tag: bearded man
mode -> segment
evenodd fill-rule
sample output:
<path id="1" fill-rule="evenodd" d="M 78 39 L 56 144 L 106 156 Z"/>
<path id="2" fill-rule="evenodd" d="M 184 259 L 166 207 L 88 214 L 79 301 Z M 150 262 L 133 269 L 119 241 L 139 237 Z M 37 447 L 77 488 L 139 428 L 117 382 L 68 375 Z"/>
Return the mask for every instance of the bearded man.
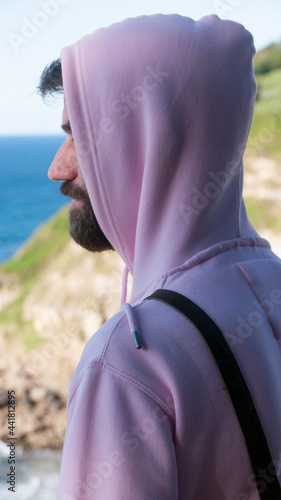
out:
<path id="1" fill-rule="evenodd" d="M 76 242 L 92 252 L 116 249 L 126 265 L 122 310 L 107 321 L 86 345 L 69 390 L 67 428 L 62 459 L 58 500 L 241 500 L 262 498 L 281 499 L 278 478 L 281 455 L 281 263 L 273 253 L 268 242 L 259 236 L 249 221 L 242 195 L 243 173 L 243 156 L 252 120 L 256 91 L 253 67 L 254 46 L 251 34 L 240 24 L 209 15 L 198 21 L 176 15 L 154 15 L 130 19 L 96 31 L 63 50 L 60 59 L 43 71 L 40 86 L 41 95 L 64 90 L 63 127 L 68 136 L 49 169 L 49 179 L 63 181 L 61 192 L 73 199 L 70 210 L 70 232 Z M 166 303 L 164 290 L 193 302 L 194 319 L 190 320 Z M 129 270 L 134 277 L 131 298 L 126 302 L 126 277 Z M 217 353 L 210 347 L 217 334 L 223 348 Z M 205 338 L 199 333 L 197 318 L 205 320 Z"/>

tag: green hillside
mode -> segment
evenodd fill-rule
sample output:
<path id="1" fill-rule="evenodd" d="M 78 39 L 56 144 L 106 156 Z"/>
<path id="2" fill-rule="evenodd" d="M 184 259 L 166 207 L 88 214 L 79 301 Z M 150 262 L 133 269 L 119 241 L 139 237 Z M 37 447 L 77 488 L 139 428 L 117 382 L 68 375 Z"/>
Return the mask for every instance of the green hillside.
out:
<path id="1" fill-rule="evenodd" d="M 281 42 L 278 44 L 273 44 L 258 52 L 254 59 L 255 72 L 258 88 L 254 117 L 251 129 L 246 153 L 250 156 L 265 155 L 276 158 L 281 159 Z"/>
<path id="2" fill-rule="evenodd" d="M 3 270 L 9 273 L 15 273 L 21 276 L 24 281 L 28 281 L 31 275 L 36 279 L 36 278 L 40 272 L 52 258 L 55 255 L 65 246 L 69 239 L 69 234 L 67 218 L 68 218 L 68 207 L 62 209 L 44 225 L 40 226 L 24 247 L 14 258 L 3 265 Z"/>
<path id="3" fill-rule="evenodd" d="M 12 259 L 0 267 L 0 273 L 4 273 L 8 278 L 7 287 L 11 287 L 17 284 L 20 286 L 21 292 L 18 297 L 1 312 L 0 321 L 0 328 L 16 323 L 24 343 L 27 350 L 31 349 L 40 343 L 40 340 L 35 333 L 31 323 L 24 321 L 22 313 L 23 303 L 35 285 L 41 278 L 47 265 L 56 257 L 58 256 L 69 240 L 68 221 L 68 208 L 65 208 L 60 211 L 45 224 L 38 228 L 37 230 L 18 254 Z M 5 337 L 9 340 L 9 335 Z"/>
<path id="4" fill-rule="evenodd" d="M 261 50 L 256 54 L 254 62 L 255 64 L 255 72 L 257 76 L 263 74 L 268 73 L 274 70 L 281 68 L 281 42 L 279 43 L 272 43 L 267 47 Z"/>
<path id="5" fill-rule="evenodd" d="M 281 159 L 281 67 L 268 73 L 257 76 L 258 92 L 255 108 L 254 117 L 249 137 L 247 148 L 247 154 L 252 156 L 264 154 L 276 158 Z"/>

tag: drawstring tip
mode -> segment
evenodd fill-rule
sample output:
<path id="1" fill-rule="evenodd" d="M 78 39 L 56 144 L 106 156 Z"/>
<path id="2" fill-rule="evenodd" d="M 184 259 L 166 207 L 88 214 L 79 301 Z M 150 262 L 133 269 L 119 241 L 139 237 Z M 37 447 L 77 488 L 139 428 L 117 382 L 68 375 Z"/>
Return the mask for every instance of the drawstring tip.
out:
<path id="1" fill-rule="evenodd" d="M 130 332 L 132 332 L 136 348 L 141 350 L 142 346 L 141 343 L 137 329 L 137 326 L 135 320 L 132 306 L 128 303 L 124 303 L 122 307 L 125 310 L 129 324 Z"/>
<path id="2" fill-rule="evenodd" d="M 142 347 L 140 340 L 139 335 L 137 331 L 134 331 L 133 334 L 134 339 L 136 348 L 139 349 L 143 348 Z"/>

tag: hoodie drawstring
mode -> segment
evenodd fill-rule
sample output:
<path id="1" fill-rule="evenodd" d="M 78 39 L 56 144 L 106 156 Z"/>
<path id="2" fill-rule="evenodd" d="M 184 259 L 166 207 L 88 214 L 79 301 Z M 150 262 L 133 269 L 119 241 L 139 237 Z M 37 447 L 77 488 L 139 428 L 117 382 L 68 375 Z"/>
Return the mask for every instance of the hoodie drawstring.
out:
<path id="1" fill-rule="evenodd" d="M 135 345 L 137 349 L 141 349 L 142 347 L 137 329 L 133 310 L 132 306 L 128 303 L 124 303 L 122 307 L 123 310 L 125 310 L 130 328 L 134 339 Z"/>
<path id="2" fill-rule="evenodd" d="M 129 270 L 126 265 L 123 274 L 122 283 L 121 306 L 121 307 L 125 312 L 127 316 L 128 322 L 134 339 L 135 345 L 137 349 L 141 349 L 142 347 L 137 329 L 136 324 L 136 322 L 132 306 L 128 303 L 126 303 L 127 295 L 127 287 Z"/>
<path id="3" fill-rule="evenodd" d="M 126 303 L 127 295 L 127 290 L 128 278 L 129 270 L 127 266 L 125 266 L 122 279 L 122 285 L 121 302 L 121 310 L 124 303 L 125 304 Z"/>

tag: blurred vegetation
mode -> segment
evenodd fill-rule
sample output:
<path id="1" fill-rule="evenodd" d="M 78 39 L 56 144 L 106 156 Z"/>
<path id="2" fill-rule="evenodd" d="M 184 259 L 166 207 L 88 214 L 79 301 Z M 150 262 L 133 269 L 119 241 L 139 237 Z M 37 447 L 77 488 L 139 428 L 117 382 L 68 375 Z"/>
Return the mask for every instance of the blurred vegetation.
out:
<path id="1" fill-rule="evenodd" d="M 271 72 L 272 71 L 281 68 L 281 42 L 279 43 L 272 43 L 267 47 L 259 51 L 256 55 L 254 60 L 255 66 L 255 72 L 257 76 L 260 75 Z"/>
<path id="2" fill-rule="evenodd" d="M 274 158 L 281 159 L 281 43 L 277 44 L 272 44 L 256 54 L 254 61 L 256 78 L 258 87 L 257 97 L 255 107 L 254 117 L 249 137 L 246 153 L 251 156 L 260 155 L 266 155 Z"/>
<path id="3" fill-rule="evenodd" d="M 35 285 L 40 279 L 47 265 L 65 246 L 69 240 L 68 220 L 68 208 L 63 208 L 45 224 L 38 228 L 25 245 L 10 261 L 1 266 L 0 270 L 10 276 L 10 285 L 16 283 L 20 285 L 21 291 L 20 296 L 1 312 L 0 321 L 0 326 L 18 325 L 15 332 L 11 327 L 9 337 L 11 338 L 20 332 L 27 350 L 34 349 L 42 340 L 36 335 L 31 322 L 24 321 L 22 314 L 22 307 L 25 300 Z"/>
<path id="4" fill-rule="evenodd" d="M 67 220 L 68 214 L 68 208 L 64 207 L 44 225 L 40 226 L 21 251 L 19 251 L 15 257 L 2 266 L 3 270 L 9 273 L 16 273 L 22 277 L 24 281 L 28 281 L 31 276 L 36 279 L 38 272 L 46 267 L 46 265 L 58 251 L 64 248 L 69 239 L 69 233 Z"/>
<path id="5" fill-rule="evenodd" d="M 267 199 L 263 200 L 258 199 L 246 198 L 245 202 L 247 209 L 248 215 L 254 227 L 259 231 L 265 228 L 274 232 L 281 232 L 281 219 L 278 212 L 276 214 L 276 205 L 272 201 Z"/>

